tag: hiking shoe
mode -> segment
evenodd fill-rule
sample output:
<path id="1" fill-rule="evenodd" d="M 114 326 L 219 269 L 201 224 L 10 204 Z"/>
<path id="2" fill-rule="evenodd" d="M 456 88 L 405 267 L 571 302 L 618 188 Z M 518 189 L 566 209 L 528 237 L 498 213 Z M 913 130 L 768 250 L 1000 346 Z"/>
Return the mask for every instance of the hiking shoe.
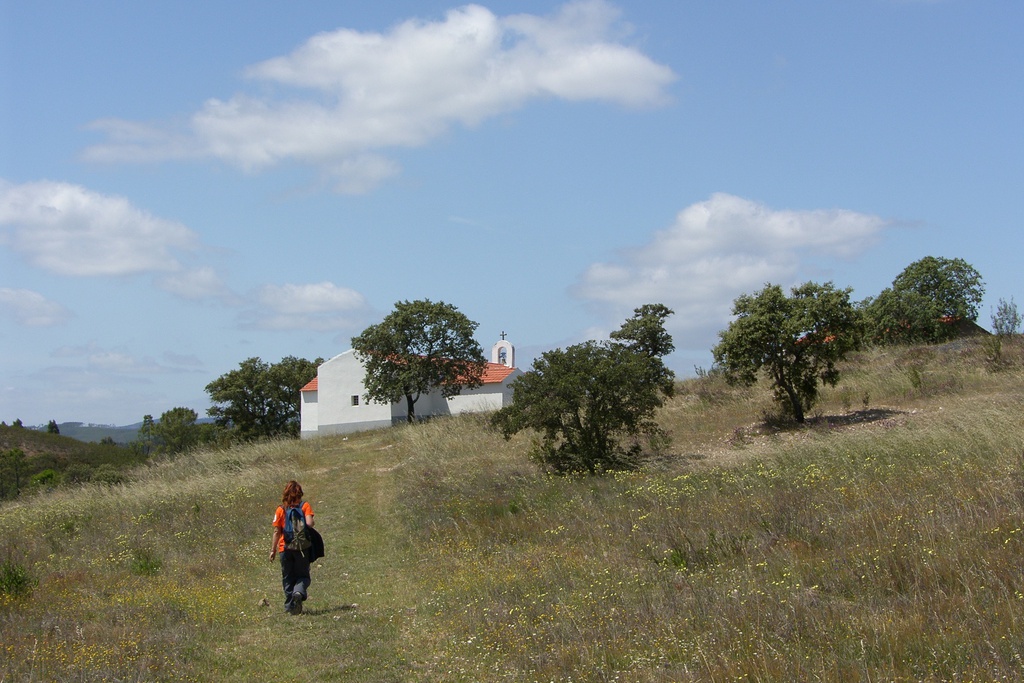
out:
<path id="1" fill-rule="evenodd" d="M 302 603 L 304 598 L 301 593 L 295 591 L 292 595 L 292 599 L 291 614 L 297 615 L 303 613 L 303 607 Z"/>

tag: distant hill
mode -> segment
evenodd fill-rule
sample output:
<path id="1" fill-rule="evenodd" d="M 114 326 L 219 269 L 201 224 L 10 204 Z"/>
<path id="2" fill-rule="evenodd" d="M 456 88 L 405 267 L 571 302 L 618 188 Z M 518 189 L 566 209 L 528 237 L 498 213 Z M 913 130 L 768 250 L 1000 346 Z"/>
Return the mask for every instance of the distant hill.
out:
<path id="1" fill-rule="evenodd" d="M 119 445 L 126 445 L 138 440 L 142 422 L 123 426 L 98 424 L 78 422 L 57 423 L 60 435 L 88 443 L 99 443 L 108 437 Z M 46 424 L 25 428 L 31 431 L 46 432 Z M 213 418 L 198 418 L 196 424 L 202 424 L 215 422 Z"/>
<path id="2" fill-rule="evenodd" d="M 137 440 L 139 429 L 143 426 L 141 422 L 126 426 L 104 425 L 89 424 L 80 422 L 67 422 L 58 424 L 60 435 L 86 442 L 97 443 L 108 437 L 116 443 L 127 444 Z"/>
<path id="3" fill-rule="evenodd" d="M 32 475 L 47 468 L 62 471 L 72 464 L 79 464 L 94 467 L 103 464 L 122 466 L 143 460 L 144 456 L 131 449 L 119 445 L 94 442 L 87 442 L 62 434 L 52 434 L 37 429 L 0 425 L 0 452 L 19 448 L 27 457 L 26 475 Z M 0 498 L 4 493 L 0 491 Z"/>

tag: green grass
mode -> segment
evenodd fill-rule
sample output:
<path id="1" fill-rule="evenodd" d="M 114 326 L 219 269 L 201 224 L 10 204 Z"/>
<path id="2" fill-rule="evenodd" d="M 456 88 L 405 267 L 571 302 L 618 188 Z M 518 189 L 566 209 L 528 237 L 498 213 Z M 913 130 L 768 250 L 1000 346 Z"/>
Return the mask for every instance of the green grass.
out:
<path id="1" fill-rule="evenodd" d="M 799 430 L 774 421 L 766 387 L 734 390 L 713 376 L 685 381 L 660 420 L 675 439 L 669 454 L 639 473 L 567 478 L 543 475 L 528 459 L 529 436 L 503 441 L 481 418 L 448 419 L 346 438 L 278 442 L 178 458 L 135 471 L 126 485 L 62 490 L 0 507 L 0 562 L 5 567 L 0 592 L 0 680 L 59 681 L 879 681 L 995 681 L 1024 679 L 1024 443 L 1024 361 L 1019 343 L 1004 343 L 998 367 L 986 361 L 980 344 L 865 352 L 856 358 Z M 292 476 L 303 482 L 329 553 L 315 568 L 307 611 L 296 618 L 283 614 L 278 565 L 268 563 L 269 523 L 283 484 Z"/>

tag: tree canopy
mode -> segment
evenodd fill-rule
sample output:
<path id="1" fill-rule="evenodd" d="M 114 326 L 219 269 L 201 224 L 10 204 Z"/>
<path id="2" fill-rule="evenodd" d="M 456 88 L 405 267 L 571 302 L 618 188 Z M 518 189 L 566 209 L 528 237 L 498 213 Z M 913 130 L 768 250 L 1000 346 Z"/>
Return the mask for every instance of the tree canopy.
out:
<path id="1" fill-rule="evenodd" d="M 269 364 L 254 356 L 241 362 L 238 369 L 230 371 L 207 385 L 206 390 L 214 404 L 208 411 L 208 415 L 215 418 L 218 425 L 231 429 L 238 438 L 245 440 L 298 434 L 300 415 L 300 389 L 315 376 L 322 359 L 311 361 L 289 356 L 274 364 Z"/>
<path id="2" fill-rule="evenodd" d="M 512 382 L 514 402 L 495 413 L 491 422 L 508 438 L 522 430 L 530 429 L 540 433 L 541 441 L 532 454 L 534 458 L 557 473 L 592 473 L 633 469 L 639 464 L 643 449 L 641 439 L 663 436 L 654 419 L 655 412 L 672 391 L 674 376 L 664 365 L 661 357 L 675 348 L 662 323 L 673 312 L 662 305 L 648 305 L 636 309 L 633 317 L 611 336 L 614 341 L 606 342 L 591 341 L 543 353 L 532 368 Z"/>
<path id="3" fill-rule="evenodd" d="M 610 338 L 627 345 L 632 349 L 652 357 L 663 357 L 673 352 L 675 347 L 672 337 L 664 328 L 664 323 L 667 318 L 672 315 L 673 311 L 663 304 L 645 304 L 635 309 L 633 316 L 626 320 L 620 328 L 610 334 Z"/>
<path id="4" fill-rule="evenodd" d="M 984 296 L 984 284 L 978 271 L 964 260 L 959 258 L 950 259 L 928 256 L 907 266 L 893 281 L 893 290 L 898 293 L 914 292 L 934 302 L 939 310 L 940 315 L 956 320 L 962 319 L 972 321 L 977 319 L 979 306 Z"/>
<path id="5" fill-rule="evenodd" d="M 806 412 L 817 399 L 819 382 L 834 386 L 838 380 L 837 363 L 859 344 L 858 316 L 849 298 L 851 289 L 836 290 L 831 282 L 823 285 L 809 282 L 791 290 L 791 296 L 786 296 L 780 286 L 769 284 L 753 295 L 742 295 L 734 301 L 733 314 L 737 316 L 727 329 L 719 333 L 720 342 L 713 350 L 716 365 L 723 370 L 730 382 L 751 385 L 756 382 L 762 369 L 771 381 L 776 400 L 799 422 L 804 422 Z"/>
<path id="6" fill-rule="evenodd" d="M 952 329 L 944 320 L 939 307 L 934 301 L 923 295 L 912 291 L 898 292 L 891 288 L 886 288 L 877 297 L 869 299 L 861 304 L 866 339 L 871 343 L 881 345 L 928 343 L 943 339 Z"/>
<path id="7" fill-rule="evenodd" d="M 186 451 L 196 446 L 200 440 L 200 429 L 196 423 L 198 416 L 195 410 L 184 407 L 177 407 L 165 412 L 160 416 L 160 420 L 151 426 L 152 436 L 160 442 L 162 452 L 177 453 Z"/>
<path id="8" fill-rule="evenodd" d="M 979 273 L 963 259 L 950 259 L 928 256 L 907 266 L 894 280 L 891 287 L 884 290 L 876 298 L 866 301 L 862 307 L 869 341 L 882 344 L 917 343 L 932 343 L 944 341 L 956 335 L 958 321 L 976 321 L 980 304 L 984 295 L 984 284 Z"/>
<path id="9" fill-rule="evenodd" d="M 478 326 L 451 304 L 426 300 L 396 302 L 394 310 L 379 323 L 368 327 L 359 335 L 352 338 L 352 346 L 366 370 L 364 382 L 367 400 L 387 404 L 405 400 L 408 422 L 415 421 L 415 404 L 422 395 L 438 390 L 446 399 L 458 395 L 463 388 L 473 388 L 481 385 L 486 364 L 481 347 L 472 336 Z"/>

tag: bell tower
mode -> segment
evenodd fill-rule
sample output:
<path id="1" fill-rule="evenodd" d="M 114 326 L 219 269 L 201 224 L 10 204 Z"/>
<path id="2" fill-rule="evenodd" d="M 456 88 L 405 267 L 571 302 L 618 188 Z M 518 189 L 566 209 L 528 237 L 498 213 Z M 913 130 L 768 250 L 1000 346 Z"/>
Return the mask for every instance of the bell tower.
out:
<path id="1" fill-rule="evenodd" d="M 515 351 L 514 347 L 510 342 L 506 340 L 506 334 L 503 330 L 501 334 L 501 339 L 493 345 L 491 352 L 491 362 L 497 364 L 503 365 L 510 368 L 515 368 Z"/>

